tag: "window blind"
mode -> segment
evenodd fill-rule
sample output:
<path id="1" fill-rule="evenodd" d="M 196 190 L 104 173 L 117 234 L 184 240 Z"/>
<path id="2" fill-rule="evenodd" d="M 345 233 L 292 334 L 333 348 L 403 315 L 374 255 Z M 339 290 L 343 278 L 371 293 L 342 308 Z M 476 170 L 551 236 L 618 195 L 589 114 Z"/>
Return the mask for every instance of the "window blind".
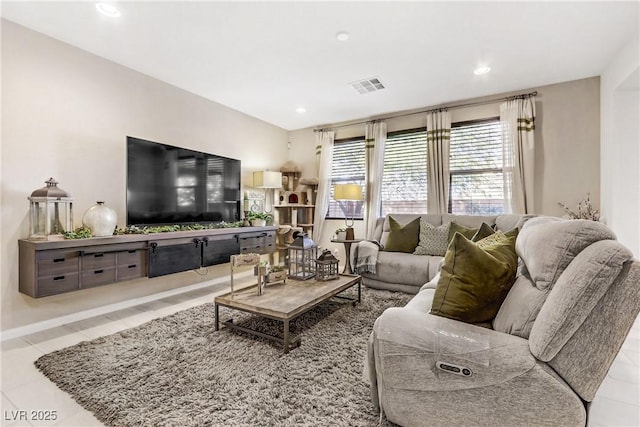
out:
<path id="1" fill-rule="evenodd" d="M 503 158 L 501 136 L 501 126 L 498 118 L 486 121 L 455 124 L 451 128 L 450 153 L 450 193 L 449 212 L 456 214 L 474 214 L 495 215 L 503 212 Z"/>
<path id="2" fill-rule="evenodd" d="M 390 133 L 387 137 L 385 148 L 383 177 L 382 184 L 382 216 L 391 213 L 407 213 L 426 212 L 427 208 L 427 136 L 426 129 L 420 129 L 393 133 Z"/>
<path id="3" fill-rule="evenodd" d="M 344 218 L 345 216 L 343 211 L 339 204 L 334 199 L 334 184 L 347 183 L 353 183 L 365 186 L 365 142 L 364 137 L 352 138 L 354 139 L 336 140 L 334 144 L 332 170 L 332 184 L 330 192 L 330 198 L 328 211 L 326 217 L 329 218 Z M 354 219 L 363 219 L 363 214 L 362 203 L 358 203 L 357 206 L 350 207 L 355 209 Z"/>

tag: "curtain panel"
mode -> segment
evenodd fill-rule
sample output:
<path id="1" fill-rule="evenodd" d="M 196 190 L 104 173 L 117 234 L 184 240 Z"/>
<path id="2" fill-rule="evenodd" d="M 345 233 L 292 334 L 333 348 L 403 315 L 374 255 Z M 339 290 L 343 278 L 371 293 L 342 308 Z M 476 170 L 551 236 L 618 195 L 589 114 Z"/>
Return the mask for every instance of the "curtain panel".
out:
<path id="1" fill-rule="evenodd" d="M 387 125 L 383 122 L 370 122 L 366 124 L 365 133 L 366 159 L 366 187 L 365 210 L 365 239 L 372 239 L 375 229 L 376 222 L 381 213 L 382 195 L 382 181 L 383 175 L 385 146 L 387 134 Z"/>
<path id="2" fill-rule="evenodd" d="M 331 185 L 331 175 L 333 154 L 333 150 L 335 133 L 332 131 L 319 131 L 315 133 L 316 145 L 316 159 L 317 175 L 319 179 L 317 196 L 316 197 L 313 234 L 315 239 L 321 238 L 326 223 L 325 218 L 329 205 Z"/>
<path id="3" fill-rule="evenodd" d="M 450 173 L 450 143 L 451 121 L 451 114 L 447 111 L 432 111 L 427 113 L 427 184 L 428 190 L 427 209 L 430 214 L 444 214 L 448 212 Z"/>
<path id="4" fill-rule="evenodd" d="M 504 212 L 523 214 L 534 213 L 534 193 L 535 143 L 534 138 L 535 122 L 535 97 L 531 97 L 509 100 L 500 105 L 500 119 L 502 127 L 504 191 Z"/>

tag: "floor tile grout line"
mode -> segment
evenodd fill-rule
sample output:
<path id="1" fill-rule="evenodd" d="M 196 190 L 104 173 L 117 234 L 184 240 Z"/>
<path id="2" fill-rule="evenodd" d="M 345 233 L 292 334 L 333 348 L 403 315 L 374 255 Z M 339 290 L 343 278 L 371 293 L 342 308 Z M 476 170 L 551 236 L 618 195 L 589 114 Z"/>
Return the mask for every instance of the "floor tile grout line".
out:
<path id="1" fill-rule="evenodd" d="M 81 320 L 124 309 L 178 295 L 228 282 L 228 276 L 222 276 L 210 280 L 190 285 L 180 288 L 172 289 L 153 294 L 135 298 L 101 307 L 85 310 L 79 312 L 61 316 L 51 319 L 9 329 L 4 331 L 0 331 L 0 342 L 1 342 L 49 329 L 76 321 Z M 242 279 L 251 275 L 251 271 L 238 273 L 238 278 Z"/>

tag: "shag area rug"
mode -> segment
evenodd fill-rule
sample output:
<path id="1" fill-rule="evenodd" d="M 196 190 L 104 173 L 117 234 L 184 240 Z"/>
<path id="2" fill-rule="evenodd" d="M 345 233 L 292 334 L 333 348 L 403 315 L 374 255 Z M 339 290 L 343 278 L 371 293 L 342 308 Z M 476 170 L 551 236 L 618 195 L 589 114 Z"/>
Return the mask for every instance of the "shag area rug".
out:
<path id="1" fill-rule="evenodd" d="M 44 374 L 107 426 L 365 426 L 390 425 L 375 412 L 371 403 L 368 384 L 362 377 L 367 340 L 375 320 L 386 308 L 405 305 L 412 295 L 362 288 L 362 303 L 356 306 L 340 301 L 330 301 L 302 315 L 291 325 L 292 333 L 302 335 L 302 345 L 285 355 L 278 344 L 221 327 L 219 332 L 214 332 L 214 305 L 210 303 L 190 309 L 108 336 L 85 342 L 43 356 L 34 363 Z M 220 307 L 221 321 L 234 316 L 234 322 L 281 334 L 283 324 Z"/>

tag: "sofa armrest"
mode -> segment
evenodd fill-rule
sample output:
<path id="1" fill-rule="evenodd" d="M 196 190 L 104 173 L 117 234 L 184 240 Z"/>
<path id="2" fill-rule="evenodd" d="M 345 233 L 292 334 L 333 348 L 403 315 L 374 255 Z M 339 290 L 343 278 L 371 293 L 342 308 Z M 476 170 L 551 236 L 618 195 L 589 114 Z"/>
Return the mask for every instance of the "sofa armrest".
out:
<path id="1" fill-rule="evenodd" d="M 454 320 L 401 308 L 389 308 L 377 319 L 372 334 L 372 340 L 369 349 L 374 353 L 369 363 L 374 363 L 378 385 L 388 390 L 394 389 L 436 391 L 446 391 L 468 389 L 503 383 L 523 374 L 534 368 L 536 361 L 529 351 L 528 341 L 522 338 Z M 469 369 L 469 375 L 464 376 L 439 368 L 436 362 L 442 362 L 448 365 Z"/>

